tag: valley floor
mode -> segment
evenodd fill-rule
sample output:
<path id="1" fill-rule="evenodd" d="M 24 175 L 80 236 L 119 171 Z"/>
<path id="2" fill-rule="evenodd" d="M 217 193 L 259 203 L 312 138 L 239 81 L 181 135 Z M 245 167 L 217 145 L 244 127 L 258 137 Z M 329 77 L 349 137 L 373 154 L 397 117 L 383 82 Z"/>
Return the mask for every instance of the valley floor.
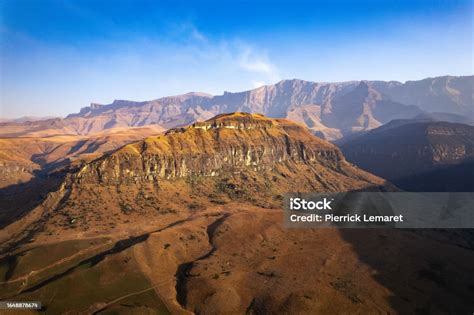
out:
<path id="1" fill-rule="evenodd" d="M 104 233 L 91 238 L 79 238 L 63 241 L 44 236 L 20 246 L 8 255 L 3 256 L 0 266 L 0 296 L 2 300 L 41 300 L 46 314 L 192 314 L 234 314 L 297 313 L 330 314 L 463 313 L 473 310 L 474 251 L 439 238 L 406 230 L 285 229 L 282 225 L 283 214 L 281 210 L 256 207 L 242 203 L 231 202 L 226 204 L 210 206 L 198 211 L 188 211 L 187 216 L 170 214 L 142 230 L 135 228 L 113 234 Z"/>

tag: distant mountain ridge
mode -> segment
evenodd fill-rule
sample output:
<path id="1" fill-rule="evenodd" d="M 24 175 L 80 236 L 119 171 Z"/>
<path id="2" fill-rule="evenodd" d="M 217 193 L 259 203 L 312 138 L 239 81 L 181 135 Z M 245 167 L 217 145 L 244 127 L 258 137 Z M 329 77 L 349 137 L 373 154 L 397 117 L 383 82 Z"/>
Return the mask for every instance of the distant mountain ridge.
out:
<path id="1" fill-rule="evenodd" d="M 213 96 L 205 93 L 189 93 L 182 95 L 166 97 L 150 101 L 138 102 L 123 100 L 117 100 L 107 105 L 92 103 L 90 107 L 83 107 L 79 113 L 69 115 L 60 121 L 67 130 L 79 134 L 87 134 L 110 128 L 158 124 L 166 129 L 189 124 L 196 121 L 204 121 L 218 114 L 239 111 L 262 114 L 276 118 L 287 118 L 304 124 L 315 134 L 328 140 L 335 140 L 354 133 L 373 129 L 394 119 L 408 119 L 424 114 L 436 112 L 460 115 L 474 121 L 473 88 L 474 76 L 465 76 L 459 77 L 445 76 L 403 83 L 394 81 L 353 81 L 337 83 L 319 83 L 295 79 L 281 81 L 273 85 L 263 86 L 252 90 L 234 93 L 226 92 L 222 95 Z M 2 126 L 0 123 L 0 134 L 4 134 Z"/>
<path id="2" fill-rule="evenodd" d="M 428 112 L 442 112 L 458 114 L 474 118 L 473 94 L 474 80 L 474 76 L 444 76 L 414 81 L 408 81 L 404 83 L 396 82 L 388 82 L 390 83 L 376 81 L 372 83 L 375 88 L 396 102 L 415 105 Z"/>

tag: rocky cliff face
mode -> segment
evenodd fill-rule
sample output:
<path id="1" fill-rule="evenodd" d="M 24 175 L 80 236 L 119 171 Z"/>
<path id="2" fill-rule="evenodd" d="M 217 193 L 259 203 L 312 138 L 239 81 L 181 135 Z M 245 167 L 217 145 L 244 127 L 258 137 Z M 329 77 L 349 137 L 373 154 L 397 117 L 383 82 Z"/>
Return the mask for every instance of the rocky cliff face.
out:
<path id="1" fill-rule="evenodd" d="M 357 190 L 391 190 L 395 188 L 382 179 L 359 169 L 346 161 L 341 152 L 336 146 L 315 136 L 305 127 L 284 119 L 272 119 L 259 114 L 239 113 L 219 115 L 206 121 L 170 130 L 164 135 L 154 136 L 129 144 L 84 165 L 68 174 L 57 190 L 49 194 L 47 199 L 26 217 L 25 222 L 37 221 L 43 231 L 71 237 L 70 229 L 92 236 L 123 223 L 130 227 L 139 221 L 142 227 L 153 221 L 158 222 L 167 216 L 178 216 L 183 218 L 201 207 L 233 203 L 270 208 L 281 207 L 283 194 L 290 192 L 306 192 L 310 191 L 329 192 Z"/>
<path id="2" fill-rule="evenodd" d="M 304 127 L 283 119 L 272 119 L 256 114 L 235 113 L 220 115 L 207 121 L 193 124 L 187 127 L 169 130 L 165 135 L 147 138 L 146 140 L 130 144 L 113 153 L 85 166 L 74 178 L 79 183 L 99 183 L 114 184 L 132 182 L 151 182 L 196 176 L 215 177 L 225 174 L 239 174 L 246 171 L 255 172 L 272 172 L 282 167 L 293 168 L 300 164 L 311 169 L 314 177 L 312 181 L 317 182 L 320 175 L 316 174 L 318 169 L 323 169 L 327 177 L 323 181 L 330 181 L 329 177 L 333 178 L 338 177 L 338 181 L 332 185 L 349 186 L 355 182 L 366 185 L 372 180 L 381 183 L 371 176 L 356 169 L 346 162 L 340 151 L 335 146 L 314 136 Z M 344 183 L 345 176 L 352 179 Z"/>
<path id="3" fill-rule="evenodd" d="M 457 114 L 474 119 L 474 106 L 473 102 L 474 96 L 474 76 L 463 76 L 459 77 L 451 76 L 441 76 L 443 77 L 428 78 L 416 81 L 407 81 L 406 83 L 394 82 L 373 82 L 374 88 L 396 102 L 415 105 L 425 111 L 432 112 L 441 112 Z"/>
<path id="4" fill-rule="evenodd" d="M 342 135 L 349 135 L 360 132 L 374 129 L 394 119 L 409 119 L 423 113 L 418 107 L 411 105 L 406 105 L 392 101 L 388 98 L 377 91 L 370 82 L 363 81 L 354 90 L 338 98 L 333 101 L 331 112 L 321 117 L 323 123 L 328 126 L 341 130 Z"/>
<path id="5" fill-rule="evenodd" d="M 62 121 L 61 128 L 67 128 L 69 133 L 86 134 L 117 127 L 140 126 L 157 123 L 166 129 L 206 120 L 218 114 L 239 111 L 264 114 L 270 117 L 285 117 L 304 124 L 315 134 L 327 140 L 335 140 L 349 134 L 373 129 L 393 119 L 408 119 L 425 112 L 441 112 L 455 114 L 474 119 L 473 94 L 474 76 L 467 77 L 441 77 L 403 83 L 398 82 L 368 81 L 354 81 L 338 83 L 321 83 L 298 80 L 285 80 L 273 85 L 263 86 L 253 90 L 235 93 L 226 92 L 222 95 L 214 96 L 202 93 L 191 93 L 143 102 L 116 100 L 112 104 L 104 105 L 93 103 L 76 114 L 72 114 Z M 4 133 L 4 129 L 0 124 L 0 134 Z M 42 128 L 51 128 L 49 125 Z"/>
<path id="6" fill-rule="evenodd" d="M 465 126 L 446 123 L 434 123 L 427 126 L 426 131 L 426 135 L 432 147 L 431 154 L 431 158 L 434 165 L 456 164 L 467 160 L 474 159 L 474 127 L 470 126 Z"/>
<path id="7" fill-rule="evenodd" d="M 221 113 L 241 111 L 253 113 L 260 113 L 273 117 L 286 117 L 306 125 L 314 133 L 323 138 L 331 140 L 337 139 L 348 133 L 372 129 L 392 118 L 410 118 L 422 112 L 418 108 L 388 101 L 365 82 L 323 83 L 317 83 L 300 80 L 284 80 L 274 85 L 264 86 L 254 90 L 237 93 L 226 92 L 219 96 L 214 96 L 192 93 L 181 96 L 167 97 L 149 102 L 114 101 L 111 105 L 99 106 L 95 103 L 92 107 L 83 108 L 79 114 L 70 115 L 66 118 L 70 124 L 81 133 L 88 133 L 94 130 L 116 126 L 139 125 L 156 123 L 168 128 L 189 124 L 195 121 L 202 121 Z"/>

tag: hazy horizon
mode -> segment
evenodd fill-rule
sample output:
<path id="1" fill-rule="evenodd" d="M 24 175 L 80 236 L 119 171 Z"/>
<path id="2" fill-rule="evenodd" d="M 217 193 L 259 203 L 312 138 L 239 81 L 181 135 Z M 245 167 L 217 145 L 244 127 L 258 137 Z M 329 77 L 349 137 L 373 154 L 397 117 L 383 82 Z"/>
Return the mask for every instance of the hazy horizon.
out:
<path id="1" fill-rule="evenodd" d="M 64 116 L 78 111 L 91 103 L 109 104 L 115 99 L 142 101 L 194 91 L 218 95 L 225 91 L 238 92 L 292 78 L 318 82 L 336 82 L 360 80 L 407 81 L 447 75 L 472 75 L 472 1 L 466 1 L 369 1 L 359 2 L 339 1 L 335 3 L 324 1 L 286 3 L 277 1 L 237 2 L 156 3 L 145 1 L 136 2 L 124 1 L 112 5 L 106 2 L 70 1 L 59 3 L 52 1 L 29 1 L 0 3 L 1 76 L 0 91 L 0 118 L 12 118 L 26 116 Z"/>

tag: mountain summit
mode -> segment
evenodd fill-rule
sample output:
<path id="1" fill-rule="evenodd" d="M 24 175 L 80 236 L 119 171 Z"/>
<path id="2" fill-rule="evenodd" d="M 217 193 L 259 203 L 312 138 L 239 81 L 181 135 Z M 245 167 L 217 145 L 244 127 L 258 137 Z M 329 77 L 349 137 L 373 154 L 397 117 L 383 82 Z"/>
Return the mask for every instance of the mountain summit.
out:
<path id="1" fill-rule="evenodd" d="M 304 190 L 348 190 L 382 182 L 368 174 L 364 174 L 346 162 L 338 148 L 328 142 L 314 136 L 303 126 L 285 119 L 272 119 L 259 114 L 237 113 L 221 114 L 211 119 L 184 127 L 172 129 L 165 134 L 130 144 L 86 166 L 75 177 L 78 182 L 117 184 L 131 182 L 135 183 L 158 182 L 195 176 L 206 177 L 239 177 L 245 173 L 259 172 L 259 176 L 254 175 L 257 184 L 262 184 L 265 177 L 274 178 L 268 181 L 280 184 L 274 186 L 275 191 L 281 191 L 287 185 L 287 191 L 298 188 Z M 296 182 L 299 172 L 305 173 L 308 180 Z"/>
<path id="2" fill-rule="evenodd" d="M 386 185 L 385 181 L 361 170 L 347 162 L 338 148 L 332 144 L 315 136 L 305 127 L 285 119 L 272 119 L 262 115 L 239 112 L 219 115 L 211 119 L 184 127 L 169 130 L 165 135 L 154 136 L 127 145 L 83 166 L 75 173 L 69 175 L 57 192 L 51 193 L 47 200 L 30 214 L 31 224 L 42 224 L 41 230 L 68 235 L 72 229 L 77 233 L 98 233 L 103 226 L 108 224 L 124 230 L 124 225 L 116 222 L 140 222 L 145 226 L 156 218 L 156 214 L 174 212 L 186 215 L 182 208 L 194 204 L 207 205 L 211 199 L 219 203 L 235 200 L 264 207 L 280 205 L 282 194 L 291 191 L 346 191 L 358 189 L 375 189 Z M 39 221 L 38 215 L 44 219 Z"/>

